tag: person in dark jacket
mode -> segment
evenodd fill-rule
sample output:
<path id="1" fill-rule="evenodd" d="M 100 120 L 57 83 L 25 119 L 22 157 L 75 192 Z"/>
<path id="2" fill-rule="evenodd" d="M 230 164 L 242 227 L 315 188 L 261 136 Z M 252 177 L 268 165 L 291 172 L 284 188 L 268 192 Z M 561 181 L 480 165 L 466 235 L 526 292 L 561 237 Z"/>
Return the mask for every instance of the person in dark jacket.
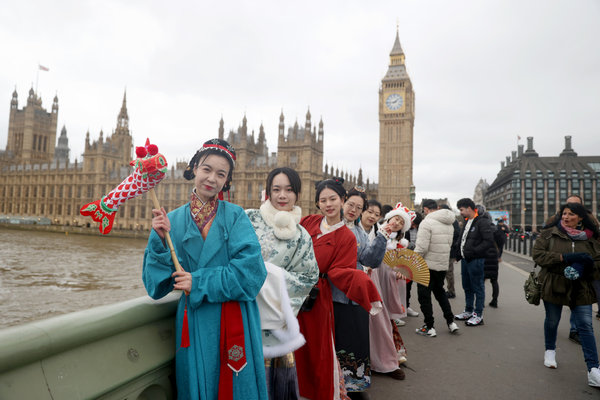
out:
<path id="1" fill-rule="evenodd" d="M 507 239 L 507 235 L 509 232 L 508 226 L 505 224 L 503 219 L 499 218 L 497 220 L 496 231 L 494 234 L 494 239 L 498 249 L 498 262 L 501 262 L 502 253 Z"/>
<path id="2" fill-rule="evenodd" d="M 597 300 L 592 281 L 597 278 L 600 267 L 600 233 L 583 206 L 577 203 L 567 203 L 560 208 L 561 218 L 541 232 L 535 243 L 532 254 L 533 259 L 541 268 L 539 279 L 541 283 L 541 295 L 546 313 L 544 324 L 545 349 L 544 366 L 557 369 L 556 354 L 556 345 L 557 331 L 563 306 L 569 306 L 574 317 L 588 372 L 588 382 L 590 386 L 600 387 L 600 375 L 598 355 L 592 322 L 592 304 Z"/>
<path id="3" fill-rule="evenodd" d="M 575 321 L 575 318 L 573 314 L 571 314 L 570 321 L 570 325 L 569 340 L 577 344 L 581 344 Z M 545 229 L 549 227 L 557 224 L 562 217 L 559 210 L 559 212 L 549 218 L 545 223 L 542 229 Z M 599 299 L 598 303 L 599 309 L 598 313 L 596 314 L 596 318 L 600 320 L 600 281 L 598 277 L 594 279 L 593 284 L 598 299 Z M 580 204 L 585 207 L 583 203 L 583 200 L 580 195 L 572 194 L 566 198 L 566 203 L 576 203 Z M 590 218 L 592 222 L 596 227 L 600 227 L 597 219 L 590 211 L 586 209 L 587 213 Z"/>
<path id="4" fill-rule="evenodd" d="M 478 214 L 485 216 L 489 220 L 490 226 L 494 240 L 494 245 L 489 247 L 486 252 L 484 264 L 484 280 L 489 279 L 492 287 L 492 299 L 489 304 L 490 307 L 497 308 L 497 303 L 499 292 L 498 277 L 499 265 L 498 234 L 499 230 L 493 222 L 489 213 L 487 213 L 484 206 L 477 205 Z"/>
<path id="5" fill-rule="evenodd" d="M 458 258 L 459 249 L 460 241 L 459 242 L 460 227 L 456 219 L 453 223 L 453 229 L 454 229 L 452 246 L 451 248 L 449 262 L 448 271 L 446 275 L 446 294 L 449 299 L 452 299 L 456 297 L 455 291 L 454 278 L 454 265 Z M 450 210 L 449 206 L 445 204 L 438 206 L 442 209 L 446 209 Z"/>
<path id="6" fill-rule="evenodd" d="M 462 283 L 465 294 L 465 308 L 463 312 L 455 316 L 455 319 L 466 321 L 467 326 L 478 326 L 483 324 L 482 314 L 485 301 L 484 270 L 485 257 L 490 247 L 494 246 L 493 236 L 490 227 L 490 220 L 484 215 L 479 215 L 474 202 L 468 198 L 462 198 L 457 203 L 457 207 L 465 221 L 460 236 L 460 250 Z"/>

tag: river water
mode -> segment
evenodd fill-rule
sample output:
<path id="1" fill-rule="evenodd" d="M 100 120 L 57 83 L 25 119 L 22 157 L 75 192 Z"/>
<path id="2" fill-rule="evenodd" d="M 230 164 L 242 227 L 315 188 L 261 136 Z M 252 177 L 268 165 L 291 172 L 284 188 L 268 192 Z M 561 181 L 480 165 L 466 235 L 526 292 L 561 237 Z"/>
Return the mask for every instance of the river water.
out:
<path id="1" fill-rule="evenodd" d="M 118 302 L 146 295 L 141 277 L 142 263 L 146 240 L 71 234 L 34 231 L 25 231 L 0 228 L 0 329 L 53 316 Z"/>

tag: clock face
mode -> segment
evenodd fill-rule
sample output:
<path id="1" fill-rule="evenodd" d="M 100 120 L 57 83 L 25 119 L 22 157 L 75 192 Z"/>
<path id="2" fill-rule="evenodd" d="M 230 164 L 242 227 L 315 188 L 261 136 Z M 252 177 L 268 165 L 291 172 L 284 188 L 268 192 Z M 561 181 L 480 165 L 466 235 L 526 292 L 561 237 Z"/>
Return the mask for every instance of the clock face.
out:
<path id="1" fill-rule="evenodd" d="M 393 93 L 388 96 L 385 103 L 388 109 L 393 110 L 397 110 L 401 108 L 403 104 L 403 97 L 399 94 Z"/>

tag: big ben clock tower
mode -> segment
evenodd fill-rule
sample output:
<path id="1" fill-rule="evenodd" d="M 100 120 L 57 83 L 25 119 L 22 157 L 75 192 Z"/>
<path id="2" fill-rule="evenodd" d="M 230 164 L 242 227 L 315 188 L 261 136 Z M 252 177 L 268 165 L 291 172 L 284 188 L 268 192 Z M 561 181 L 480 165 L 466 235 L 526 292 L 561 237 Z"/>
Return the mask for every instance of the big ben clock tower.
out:
<path id="1" fill-rule="evenodd" d="M 393 206 L 399 201 L 412 209 L 414 200 L 413 171 L 413 135 L 415 112 L 415 97 L 411 81 L 406 71 L 405 56 L 401 47 L 398 32 L 390 55 L 390 63 L 386 74 L 382 81 L 379 93 L 379 115 L 380 127 L 379 150 L 379 171 L 378 200 L 383 204 L 389 204 Z"/>

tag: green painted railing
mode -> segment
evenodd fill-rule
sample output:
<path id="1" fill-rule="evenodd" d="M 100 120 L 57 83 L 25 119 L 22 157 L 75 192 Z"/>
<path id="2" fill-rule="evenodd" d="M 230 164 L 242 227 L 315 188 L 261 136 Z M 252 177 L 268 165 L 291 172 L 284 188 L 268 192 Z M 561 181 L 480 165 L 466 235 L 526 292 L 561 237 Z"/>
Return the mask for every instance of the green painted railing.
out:
<path id="1" fill-rule="evenodd" d="M 0 330 L 0 399 L 83 399 L 92 398 L 115 399 L 171 399 L 174 395 L 173 373 L 174 345 L 174 319 L 179 293 L 174 293 L 157 302 L 147 297 L 81 311 L 23 325 Z"/>

